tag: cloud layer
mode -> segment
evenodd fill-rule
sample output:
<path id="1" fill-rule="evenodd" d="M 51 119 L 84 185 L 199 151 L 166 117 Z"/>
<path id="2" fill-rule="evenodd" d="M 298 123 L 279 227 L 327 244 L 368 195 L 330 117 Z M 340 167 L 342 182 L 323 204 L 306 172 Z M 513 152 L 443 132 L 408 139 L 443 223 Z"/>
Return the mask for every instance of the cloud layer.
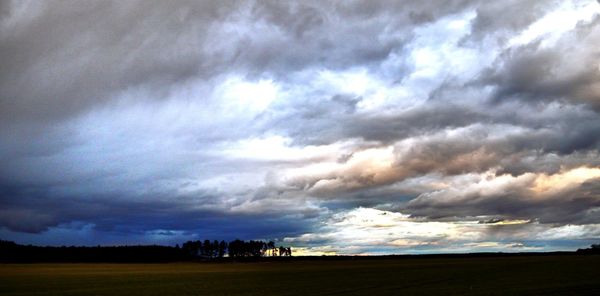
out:
<path id="1" fill-rule="evenodd" d="M 61 2 L 4 1 L 0 9 L 0 237 L 27 242 L 47 244 L 173 243 L 192 238 L 285 240 L 306 253 L 397 253 L 487 250 L 551 250 L 576 248 L 600 239 L 600 50 L 600 4 L 595 1 L 446 1 L 313 1 L 291 2 L 267 1 L 159 1 L 89 2 L 74 5 Z"/>

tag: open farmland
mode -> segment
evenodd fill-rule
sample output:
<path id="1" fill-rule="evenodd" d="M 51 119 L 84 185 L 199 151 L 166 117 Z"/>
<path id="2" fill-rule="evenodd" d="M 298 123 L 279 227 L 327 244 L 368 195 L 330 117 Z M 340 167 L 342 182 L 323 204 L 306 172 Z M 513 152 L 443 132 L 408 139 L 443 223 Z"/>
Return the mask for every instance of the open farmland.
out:
<path id="1" fill-rule="evenodd" d="M 361 258 L 338 260 L 313 260 L 296 258 L 296 260 L 246 263 L 185 263 L 139 264 L 0 264 L 0 295 L 393 295 L 466 295 L 513 295 L 517 294 L 538 295 L 600 295 L 600 279 L 598 275 L 599 255 L 587 256 L 564 255 L 555 256 L 476 257 L 472 258 Z"/>

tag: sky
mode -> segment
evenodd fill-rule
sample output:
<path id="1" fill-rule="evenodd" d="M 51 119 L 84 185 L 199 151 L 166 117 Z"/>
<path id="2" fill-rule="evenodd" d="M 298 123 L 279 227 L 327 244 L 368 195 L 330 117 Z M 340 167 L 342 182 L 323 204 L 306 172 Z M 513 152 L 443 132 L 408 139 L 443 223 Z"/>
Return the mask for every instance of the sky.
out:
<path id="1" fill-rule="evenodd" d="M 193 239 L 264 239 L 291 246 L 297 255 L 345 254 L 349 255 L 573 250 L 600 242 L 600 5 L 598 1 L 486 1 L 482 0 L 404 1 L 54 1 L 0 0 L 0 238 L 25 244 L 73 245 L 178 244 Z"/>

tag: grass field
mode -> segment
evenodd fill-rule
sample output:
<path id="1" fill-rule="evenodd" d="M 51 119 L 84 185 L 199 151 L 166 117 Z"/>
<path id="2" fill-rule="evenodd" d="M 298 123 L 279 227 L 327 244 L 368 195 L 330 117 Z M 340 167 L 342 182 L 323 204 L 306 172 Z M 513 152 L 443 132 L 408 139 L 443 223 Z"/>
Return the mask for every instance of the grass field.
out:
<path id="1" fill-rule="evenodd" d="M 236 263 L 182 263 L 158 264 L 0 264 L 0 295 L 425 295 L 600 295 L 600 256 L 542 256 L 520 257 L 446 258 L 412 258 L 331 260 L 325 261 L 297 260 L 281 262 Z"/>

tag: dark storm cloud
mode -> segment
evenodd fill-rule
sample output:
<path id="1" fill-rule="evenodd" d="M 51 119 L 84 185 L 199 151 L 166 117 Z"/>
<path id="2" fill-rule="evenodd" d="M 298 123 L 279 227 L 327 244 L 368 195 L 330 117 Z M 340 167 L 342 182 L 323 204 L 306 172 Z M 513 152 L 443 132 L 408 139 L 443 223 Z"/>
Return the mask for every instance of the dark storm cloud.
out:
<path id="1" fill-rule="evenodd" d="M 84 5 L 73 5 L 62 2 L 21 3 L 5 1 L 2 7 L 3 22 L 0 37 L 0 55 L 3 61 L 0 76 L 2 122 L 57 119 L 74 114 L 111 99 L 122 91 L 133 88 L 143 88 L 149 90 L 147 96 L 160 97 L 173 85 L 194 77 L 209 78 L 224 72 L 239 70 L 248 73 L 274 72 L 282 73 L 316 64 L 323 67 L 344 67 L 383 59 L 402 44 L 402 38 L 379 39 L 379 32 L 389 25 L 400 31 L 409 24 L 396 16 L 407 8 L 403 2 L 389 3 L 384 1 L 347 3 L 312 2 L 292 3 L 283 2 L 199 1 L 174 1 L 167 4 L 161 1 L 128 1 L 127 3 L 107 2 L 88 2 Z M 451 13 L 462 6 L 448 3 L 437 14 Z M 417 11 L 429 11 L 433 5 L 418 5 Z"/>
<path id="2" fill-rule="evenodd" d="M 245 239 L 280 237 L 284 235 L 297 234 L 310 230 L 309 218 L 296 215 L 290 216 L 286 209 L 280 209 L 278 214 L 270 213 L 252 213 L 228 214 L 221 209 L 213 207 L 216 197 L 209 194 L 196 194 L 192 196 L 180 196 L 175 199 L 165 200 L 161 196 L 171 196 L 175 194 L 166 192 L 157 196 L 138 196 L 134 199 L 115 196 L 58 196 L 49 192 L 41 192 L 30 189 L 24 191 L 8 190 L 2 191 L 0 200 L 3 205 L 0 217 L 0 224 L 12 231 L 32 233 L 40 233 L 74 222 L 92 225 L 94 230 L 108 233 L 141 234 L 159 229 L 165 230 L 182 231 L 187 234 L 220 239 L 230 239 L 234 237 Z"/>
<path id="3" fill-rule="evenodd" d="M 131 1 L 121 5 L 115 2 L 88 2 L 82 5 L 73 5 L 64 2 L 12 3 L 12 10 L 3 17 L 0 50 L 3 65 L 0 74 L 0 86 L 3 91 L 0 99 L 3 122 L 58 119 L 77 113 L 93 105 L 105 102 L 124 89 L 135 87 L 146 87 L 153 91 L 160 91 L 174 83 L 208 71 L 209 60 L 202 56 L 200 47 L 206 38 L 207 32 L 201 29 L 230 11 L 231 3 L 198 2 L 192 7 L 181 1 L 166 5 L 160 1 L 148 2 Z M 141 4 L 145 9 L 138 9 Z"/>
<path id="4" fill-rule="evenodd" d="M 7 122 L 61 118 L 109 100 L 124 90 L 137 87 L 150 89 L 146 96 L 165 96 L 164 91 L 174 84 L 195 77 L 207 77 L 236 69 L 257 73 L 268 71 L 281 73 L 317 64 L 322 67 L 337 68 L 383 60 L 391 51 L 400 49 L 405 38 L 410 36 L 410 20 L 399 16 L 428 14 L 431 20 L 464 8 L 466 1 L 448 1 L 443 5 L 421 4 L 408 6 L 405 2 L 376 1 L 349 3 L 313 3 L 293 4 L 277 2 L 259 2 L 254 5 L 232 2 L 193 2 L 177 1 L 166 5 L 161 2 L 129 2 L 125 5 L 108 2 L 91 2 L 87 5 L 77 6 L 46 2 L 29 5 L 7 2 L 3 9 L 4 18 L 0 49 L 3 65 L 0 76 L 2 120 Z M 248 32 L 228 31 L 219 26 L 237 21 L 242 25 L 265 22 L 264 27 L 248 28 Z M 390 26 L 400 32 L 400 38 L 381 39 L 379 33 Z M 269 34 L 258 36 L 254 30 L 266 29 Z M 31 12 L 23 16 L 23 10 Z"/>
<path id="5" fill-rule="evenodd" d="M 468 1 L 449 1 L 434 4 L 427 2 L 410 5 L 401 1 L 377 1 L 341 3 L 322 2 L 295 4 L 276 2 L 261 2 L 253 4 L 234 2 L 193 2 L 178 1 L 168 4 L 143 2 L 144 9 L 138 9 L 140 2 L 130 2 L 124 5 L 108 2 L 77 6 L 45 2 L 22 8 L 18 3 L 7 2 L 3 7 L 4 21 L 1 52 L 3 64 L 0 81 L 3 92 L 2 107 L 4 120 L 16 120 L 54 118 L 69 114 L 110 99 L 120 91 L 134 87 L 150 88 L 159 97 L 161 89 L 193 77 L 207 77 L 238 68 L 245 72 L 286 71 L 308 67 L 314 64 L 329 68 L 352 66 L 384 59 L 393 51 L 401 49 L 404 38 L 410 38 L 410 26 L 415 18 L 420 22 L 436 20 L 442 16 L 460 11 L 468 7 L 477 7 L 476 23 L 489 18 L 483 11 L 504 11 L 504 6 L 474 5 Z M 265 22 L 264 27 L 249 28 L 247 32 L 218 31 L 220 25 L 238 21 L 240 25 Z M 519 11 L 540 10 L 536 7 L 549 7 L 535 2 L 509 4 Z M 377 35 L 385 28 L 400 31 L 400 39 L 380 40 Z M 504 25 L 494 23 L 474 26 L 484 32 L 497 30 Z M 499 19 L 521 19 L 519 28 L 532 21 L 531 17 L 523 19 L 511 13 L 512 18 L 494 18 Z M 254 30 L 266 29 L 269 33 L 262 37 L 255 35 Z M 22 10 L 32 11 L 24 16 Z M 214 48 L 225 50 L 215 53 Z"/>

